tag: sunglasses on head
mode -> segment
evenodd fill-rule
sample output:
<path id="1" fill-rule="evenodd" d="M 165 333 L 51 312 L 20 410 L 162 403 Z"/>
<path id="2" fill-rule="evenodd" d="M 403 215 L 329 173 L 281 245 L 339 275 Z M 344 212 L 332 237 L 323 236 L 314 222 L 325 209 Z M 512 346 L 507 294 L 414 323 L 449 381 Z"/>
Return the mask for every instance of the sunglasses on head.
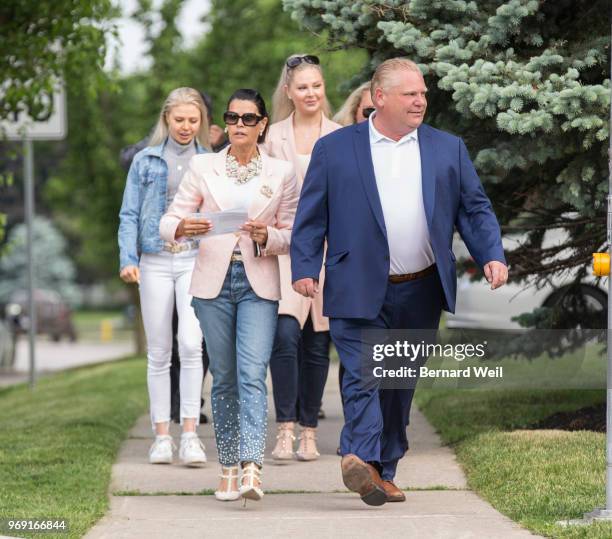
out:
<path id="1" fill-rule="evenodd" d="M 230 125 L 236 125 L 241 118 L 244 126 L 254 126 L 263 119 L 263 116 L 258 115 L 254 113 L 246 113 L 242 115 L 237 114 L 236 112 L 226 111 L 223 116 L 225 124 Z"/>
<path id="2" fill-rule="evenodd" d="M 362 114 L 364 118 L 368 118 L 375 110 L 375 108 L 373 107 L 366 107 L 362 109 Z"/>
<path id="3" fill-rule="evenodd" d="M 313 55 L 306 55 L 304 56 L 296 56 L 289 58 L 286 62 L 286 66 L 289 68 L 294 68 L 304 62 L 309 64 L 318 65 L 320 62 L 318 57 Z"/>

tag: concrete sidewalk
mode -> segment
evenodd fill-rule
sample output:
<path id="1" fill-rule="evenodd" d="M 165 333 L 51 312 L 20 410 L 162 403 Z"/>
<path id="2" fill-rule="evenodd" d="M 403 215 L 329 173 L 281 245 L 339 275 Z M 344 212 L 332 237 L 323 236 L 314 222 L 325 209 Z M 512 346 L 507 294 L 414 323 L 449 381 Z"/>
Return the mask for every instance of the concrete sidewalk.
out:
<path id="1" fill-rule="evenodd" d="M 153 466 L 147 463 L 148 449 L 153 439 L 148 417 L 139 420 L 121 450 L 112 472 L 110 512 L 85 536 L 91 539 L 106 538 L 205 538 L 284 537 L 317 539 L 323 537 L 369 537 L 486 538 L 525 538 L 534 536 L 495 510 L 467 488 L 465 478 L 451 451 L 441 445 L 438 437 L 419 411 L 413 408 L 409 430 L 411 449 L 399 465 L 396 482 L 402 489 L 409 489 L 406 503 L 392 503 L 379 507 L 365 506 L 356 495 L 347 491 L 342 482 L 336 449 L 342 421 L 341 406 L 337 383 L 337 367 L 332 366 L 323 401 L 327 418 L 321 421 L 318 436 L 320 459 L 313 462 L 292 461 L 278 465 L 269 458 L 275 439 L 272 403 L 263 476 L 266 496 L 262 502 L 220 502 L 206 493 L 216 487 L 219 470 L 211 424 L 198 429 L 207 449 L 209 465 L 198 469 L 186 468 L 176 464 L 169 466 Z M 173 434 L 178 442 L 179 430 L 173 425 Z"/>

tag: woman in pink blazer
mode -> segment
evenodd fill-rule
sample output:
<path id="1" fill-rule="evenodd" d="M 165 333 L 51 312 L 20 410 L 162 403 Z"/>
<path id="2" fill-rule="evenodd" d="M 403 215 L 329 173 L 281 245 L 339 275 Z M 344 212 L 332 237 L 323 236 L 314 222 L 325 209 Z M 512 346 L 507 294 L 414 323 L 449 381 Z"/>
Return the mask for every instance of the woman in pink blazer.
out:
<path id="1" fill-rule="evenodd" d="M 277 442 L 272 454 L 275 460 L 293 459 L 294 423 L 299 420 L 301 428 L 299 447 L 295 454 L 299 460 L 315 460 L 319 455 L 316 444 L 316 431 L 321 400 L 329 368 L 329 323 L 322 313 L 322 294 L 318 294 L 314 299 L 306 298 L 293 291 L 291 283 L 290 255 L 284 255 L 279 258 L 281 278 L 282 299 L 279 305 L 279 318 L 275 342 L 270 364 L 278 429 Z M 328 119 L 330 108 L 325 93 L 325 85 L 318 57 L 310 55 L 293 55 L 288 58 L 283 68 L 273 101 L 273 123 L 266 144 L 266 151 L 272 156 L 292 162 L 297 172 L 298 186 L 300 190 L 307 169 L 314 144 L 321 137 L 341 127 Z M 319 282 L 322 291 L 324 277 L 322 269 Z"/>
<path id="2" fill-rule="evenodd" d="M 263 497 L 261 477 L 267 422 L 267 394 L 265 380 L 276 329 L 278 304 L 281 294 L 277 256 L 288 252 L 291 230 L 298 199 L 295 174 L 291 164 L 268 156 L 256 146 L 265 140 L 268 117 L 263 99 L 256 90 L 238 90 L 231 96 L 224 117 L 231 146 L 219 153 L 194 156 L 173 202 L 160 222 L 160 234 L 164 239 L 173 240 L 182 237 L 202 236 L 190 288 L 192 304 L 206 339 L 213 378 L 211 401 L 219 460 L 222 466 L 221 481 L 215 495 L 221 501 L 235 500 L 240 497 L 257 500 Z M 248 213 L 248 221 L 236 232 L 215 235 L 212 221 L 206 218 L 206 213 L 240 208 Z M 195 210 L 204 213 L 200 219 L 190 216 Z M 238 488 L 239 465 L 243 470 Z"/>

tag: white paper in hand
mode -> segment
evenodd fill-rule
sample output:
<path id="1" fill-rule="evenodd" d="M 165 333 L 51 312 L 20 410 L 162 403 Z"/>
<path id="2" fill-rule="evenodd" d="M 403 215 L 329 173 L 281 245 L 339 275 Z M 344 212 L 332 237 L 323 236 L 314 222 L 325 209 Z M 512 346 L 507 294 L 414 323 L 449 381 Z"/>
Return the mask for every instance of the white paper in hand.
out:
<path id="1" fill-rule="evenodd" d="M 232 234 L 239 231 L 241 226 L 248 221 L 248 215 L 247 210 L 237 209 L 215 212 L 197 213 L 191 214 L 190 218 L 201 219 L 206 219 L 211 221 L 213 226 L 211 230 L 205 234 L 193 237 L 199 239 L 213 235 Z"/>

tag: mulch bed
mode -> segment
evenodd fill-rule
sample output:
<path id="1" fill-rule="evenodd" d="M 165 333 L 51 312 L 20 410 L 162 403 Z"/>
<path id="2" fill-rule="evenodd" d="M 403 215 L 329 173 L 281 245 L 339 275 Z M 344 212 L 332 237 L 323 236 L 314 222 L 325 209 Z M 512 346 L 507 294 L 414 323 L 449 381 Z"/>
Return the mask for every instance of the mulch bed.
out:
<path id="1" fill-rule="evenodd" d="M 537 423 L 530 426 L 531 429 L 555 429 L 571 431 L 586 430 L 598 432 L 606 432 L 606 403 L 604 402 L 598 405 L 586 407 L 572 412 L 559 412 L 552 415 Z"/>

